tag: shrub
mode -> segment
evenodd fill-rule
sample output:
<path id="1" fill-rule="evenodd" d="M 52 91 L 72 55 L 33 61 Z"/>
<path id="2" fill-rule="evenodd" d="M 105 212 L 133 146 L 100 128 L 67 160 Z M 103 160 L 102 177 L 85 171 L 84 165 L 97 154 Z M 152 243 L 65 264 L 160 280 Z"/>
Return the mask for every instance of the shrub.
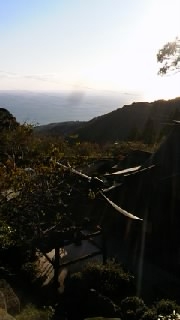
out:
<path id="1" fill-rule="evenodd" d="M 123 317 L 124 320 L 139 320 L 147 310 L 147 308 L 144 302 L 141 298 L 134 296 L 130 297 L 128 297 L 121 301 L 121 309 Z"/>
<path id="2" fill-rule="evenodd" d="M 21 269 L 22 273 L 25 277 L 31 281 L 34 281 L 36 279 L 37 275 L 37 269 L 35 263 L 29 262 L 27 262 L 23 264 Z"/>
<path id="3" fill-rule="evenodd" d="M 142 316 L 140 320 L 157 320 L 157 314 L 155 310 L 149 309 L 146 311 L 145 312 Z"/>
<path id="4" fill-rule="evenodd" d="M 51 307 L 43 309 L 39 309 L 34 306 L 30 304 L 29 303 L 17 317 L 16 315 L 16 320 L 48 320 L 52 319 L 53 313 L 53 311 Z"/>
<path id="5" fill-rule="evenodd" d="M 171 300 L 165 299 L 161 299 L 163 300 L 158 301 L 155 306 L 156 310 L 158 315 L 169 315 L 173 313 L 173 309 L 174 310 L 177 312 L 179 312 L 180 308 L 179 307 L 176 303 L 176 302 Z"/>
<path id="6" fill-rule="evenodd" d="M 126 297 L 127 293 L 130 294 L 135 291 L 134 281 L 134 277 L 129 273 L 123 269 L 121 265 L 111 261 L 110 261 L 105 265 L 98 262 L 91 262 L 86 265 L 82 271 L 74 274 L 68 279 L 65 286 L 64 299 L 64 309 L 67 310 L 69 318 L 67 319 L 75 319 L 75 314 L 79 319 L 83 319 L 88 316 L 115 316 L 119 317 L 120 311 L 118 304 L 121 299 Z"/>
<path id="7" fill-rule="evenodd" d="M 110 298 L 114 301 L 119 301 L 128 295 L 134 294 L 135 290 L 134 280 L 134 276 L 128 272 L 124 270 L 122 266 L 110 260 L 106 265 L 96 262 L 92 262 L 87 265 L 82 272 L 82 278 L 86 284 L 86 287 L 90 289 L 92 288 L 96 290 L 102 294 Z"/>

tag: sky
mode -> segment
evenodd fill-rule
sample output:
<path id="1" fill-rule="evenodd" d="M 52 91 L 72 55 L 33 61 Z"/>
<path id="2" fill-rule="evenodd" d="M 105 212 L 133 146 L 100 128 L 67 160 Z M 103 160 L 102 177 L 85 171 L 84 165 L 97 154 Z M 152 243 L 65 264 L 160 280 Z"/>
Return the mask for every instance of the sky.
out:
<path id="1" fill-rule="evenodd" d="M 180 36 L 180 0 L 0 0 L 0 37 L 1 41 L 0 58 L 0 90 L 60 91 L 64 90 L 89 91 L 114 92 L 132 94 L 139 94 L 146 100 L 153 100 L 158 98 L 169 99 L 180 95 L 180 74 L 162 77 L 157 75 L 159 66 L 156 60 L 156 55 L 159 49 L 166 43 L 174 40 L 176 36 Z"/>

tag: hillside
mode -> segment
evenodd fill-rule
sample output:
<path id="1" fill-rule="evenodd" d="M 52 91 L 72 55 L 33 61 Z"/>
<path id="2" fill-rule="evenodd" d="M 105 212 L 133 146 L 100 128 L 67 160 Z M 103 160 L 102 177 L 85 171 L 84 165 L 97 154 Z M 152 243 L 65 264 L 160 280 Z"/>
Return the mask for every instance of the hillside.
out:
<path id="1" fill-rule="evenodd" d="M 36 133 L 52 135 L 68 135 L 82 127 L 85 123 L 86 122 L 80 121 L 66 121 L 68 122 L 55 123 L 51 123 L 47 125 L 38 126 L 34 129 Z"/>
<path id="2" fill-rule="evenodd" d="M 9 129 L 18 125 L 18 123 L 17 123 L 15 118 L 8 110 L 4 108 L 0 108 L 0 129 L 1 131 L 6 128 L 6 129 L 10 128 Z"/>
<path id="3" fill-rule="evenodd" d="M 162 100 L 155 101 L 150 103 L 146 102 L 136 102 L 118 109 L 111 112 L 95 118 L 87 122 L 73 122 L 59 123 L 48 125 L 38 127 L 36 130 L 42 133 L 47 133 L 55 135 L 64 134 L 77 134 L 80 141 L 93 141 L 101 143 L 108 142 L 112 142 L 118 140 L 125 140 L 129 138 L 132 138 L 135 133 L 142 137 L 146 131 L 146 135 L 149 130 L 153 131 L 154 135 L 158 136 L 163 128 L 173 119 L 180 120 L 180 96 L 178 98 L 166 101 Z"/>

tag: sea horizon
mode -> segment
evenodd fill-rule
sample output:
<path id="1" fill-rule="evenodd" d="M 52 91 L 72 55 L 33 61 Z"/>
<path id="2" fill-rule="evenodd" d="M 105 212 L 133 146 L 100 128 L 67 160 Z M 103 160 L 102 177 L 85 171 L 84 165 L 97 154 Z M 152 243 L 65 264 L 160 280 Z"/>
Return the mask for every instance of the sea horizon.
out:
<path id="1" fill-rule="evenodd" d="M 122 107 L 127 104 L 142 100 L 141 96 L 135 93 L 121 93 L 110 91 L 95 91 L 91 92 L 87 91 L 42 91 L 20 90 L 0 90 L 0 107 L 5 108 L 11 112 L 18 122 L 22 123 L 27 122 L 36 125 L 43 125 L 53 123 L 71 121 L 87 121 Z"/>

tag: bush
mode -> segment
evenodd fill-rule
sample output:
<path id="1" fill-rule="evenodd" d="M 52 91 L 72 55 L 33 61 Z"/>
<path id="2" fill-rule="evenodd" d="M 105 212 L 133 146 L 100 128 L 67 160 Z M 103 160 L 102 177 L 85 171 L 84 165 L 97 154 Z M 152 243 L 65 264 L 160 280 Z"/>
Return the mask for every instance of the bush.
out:
<path id="1" fill-rule="evenodd" d="M 149 309 L 142 315 L 142 316 L 140 320 L 157 320 L 157 314 L 155 310 Z"/>
<path id="2" fill-rule="evenodd" d="M 135 290 L 134 280 L 134 276 L 128 272 L 125 271 L 121 265 L 116 263 L 112 261 L 110 261 L 105 265 L 98 262 L 92 262 L 88 264 L 82 272 L 82 278 L 88 289 L 92 288 L 96 290 L 102 294 L 110 298 L 114 301 L 119 302 L 120 300 L 128 295 L 134 294 Z"/>
<path id="3" fill-rule="evenodd" d="M 27 262 L 23 264 L 21 269 L 22 273 L 25 277 L 31 281 L 34 281 L 36 279 L 37 275 L 37 268 L 35 264 L 36 263 L 31 262 Z"/>
<path id="4" fill-rule="evenodd" d="M 177 313 L 178 312 L 180 311 L 180 307 L 177 305 L 175 301 L 170 300 L 166 299 L 167 300 L 163 299 L 159 301 L 158 301 L 155 306 L 155 308 L 157 312 L 158 315 L 171 315 L 173 312 L 174 309 Z"/>
<path id="5" fill-rule="evenodd" d="M 51 307 L 43 309 L 37 309 L 35 306 L 31 305 L 27 305 L 21 313 L 17 316 L 16 315 L 16 320 L 48 320 L 52 319 L 53 313 L 53 311 Z"/>
<path id="6" fill-rule="evenodd" d="M 64 298 L 64 308 L 68 313 L 69 319 L 75 319 L 75 314 L 78 319 L 83 319 L 88 316 L 109 316 L 118 318 L 121 313 L 118 304 L 121 300 L 127 296 L 127 293 L 130 294 L 135 291 L 134 281 L 134 277 L 129 273 L 123 269 L 121 265 L 111 261 L 104 265 L 98 262 L 91 262 L 86 265 L 82 271 L 74 274 L 68 279 L 65 287 Z"/>
<path id="7" fill-rule="evenodd" d="M 141 319 L 141 318 L 147 310 L 147 308 L 144 302 L 141 298 L 134 296 L 130 297 L 128 297 L 121 301 L 121 309 L 123 317 L 124 320 L 137 320 Z"/>

